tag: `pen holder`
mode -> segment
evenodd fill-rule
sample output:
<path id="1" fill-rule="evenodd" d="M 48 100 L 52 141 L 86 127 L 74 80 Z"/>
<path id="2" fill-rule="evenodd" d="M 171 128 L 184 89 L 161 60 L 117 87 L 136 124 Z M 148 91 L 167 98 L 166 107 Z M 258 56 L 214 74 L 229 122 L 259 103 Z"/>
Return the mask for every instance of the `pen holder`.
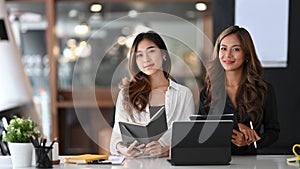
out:
<path id="1" fill-rule="evenodd" d="M 52 168 L 52 147 L 36 147 L 35 150 L 36 167 L 37 168 Z"/>

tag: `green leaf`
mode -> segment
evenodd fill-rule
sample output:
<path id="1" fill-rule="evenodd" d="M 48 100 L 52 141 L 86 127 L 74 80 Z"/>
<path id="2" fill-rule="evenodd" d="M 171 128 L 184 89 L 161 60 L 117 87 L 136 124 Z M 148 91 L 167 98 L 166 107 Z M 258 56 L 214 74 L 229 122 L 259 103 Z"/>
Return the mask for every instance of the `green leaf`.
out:
<path id="1" fill-rule="evenodd" d="M 41 136 L 41 135 L 38 129 L 37 128 L 37 124 L 33 122 L 31 118 L 23 119 L 16 116 L 14 116 L 14 117 L 10 122 L 8 126 L 6 134 L 3 137 L 3 141 L 9 142 L 20 143 L 26 143 L 30 142 L 29 135 L 32 135 L 36 137 L 37 138 Z"/>

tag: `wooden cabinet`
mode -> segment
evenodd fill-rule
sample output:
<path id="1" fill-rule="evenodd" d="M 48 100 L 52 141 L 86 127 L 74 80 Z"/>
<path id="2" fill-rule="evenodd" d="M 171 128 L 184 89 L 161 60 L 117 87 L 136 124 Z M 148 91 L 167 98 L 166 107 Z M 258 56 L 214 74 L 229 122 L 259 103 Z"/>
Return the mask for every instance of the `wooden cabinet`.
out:
<path id="1" fill-rule="evenodd" d="M 114 108 L 114 104 L 113 100 L 111 96 L 111 90 L 108 88 L 104 88 L 100 89 L 96 89 L 95 94 L 97 100 L 95 102 L 89 101 L 91 100 L 89 94 L 86 90 L 77 91 L 80 96 L 80 100 L 74 100 L 72 95 L 72 91 L 66 91 L 66 90 L 58 92 L 58 99 L 56 108 L 57 112 L 58 120 L 56 124 L 59 129 L 57 133 L 60 139 L 61 151 L 65 154 L 97 153 L 101 146 L 98 146 L 99 139 L 98 133 L 103 130 L 112 126 L 113 120 Z M 105 122 L 108 124 L 100 124 Z"/>

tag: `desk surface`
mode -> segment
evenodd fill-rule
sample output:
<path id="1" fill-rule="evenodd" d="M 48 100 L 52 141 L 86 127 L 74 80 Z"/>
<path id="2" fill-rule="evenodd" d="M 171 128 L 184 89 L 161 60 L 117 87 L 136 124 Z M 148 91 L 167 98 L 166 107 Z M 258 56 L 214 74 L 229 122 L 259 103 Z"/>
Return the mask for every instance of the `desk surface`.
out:
<path id="1" fill-rule="evenodd" d="M 93 168 L 120 169 L 124 168 L 137 169 L 141 168 L 142 169 L 153 169 L 162 168 L 166 169 L 177 168 L 183 169 L 190 168 L 198 168 L 209 169 L 216 168 L 220 169 L 224 168 L 229 169 L 300 169 L 299 165 L 297 166 L 291 166 L 287 164 L 286 159 L 292 157 L 291 155 L 259 155 L 257 156 L 232 156 L 232 159 L 230 165 L 222 166 L 172 166 L 168 161 L 167 163 L 166 158 L 161 158 L 129 159 L 125 159 L 124 164 L 122 165 L 86 165 L 66 164 L 54 165 L 52 169 L 63 169 L 76 168 L 80 169 Z M 10 169 L 12 168 L 10 156 L 0 156 L 0 169 Z M 34 166 L 31 168 L 35 168 Z"/>

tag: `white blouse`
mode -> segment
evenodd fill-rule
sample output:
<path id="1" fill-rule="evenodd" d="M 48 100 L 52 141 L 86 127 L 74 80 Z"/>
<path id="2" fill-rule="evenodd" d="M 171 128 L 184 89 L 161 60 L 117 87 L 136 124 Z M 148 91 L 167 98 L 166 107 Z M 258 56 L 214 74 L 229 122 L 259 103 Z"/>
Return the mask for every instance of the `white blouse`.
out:
<path id="1" fill-rule="evenodd" d="M 170 145 L 171 140 L 171 126 L 173 121 L 184 120 L 188 120 L 190 115 L 195 114 L 195 107 L 194 102 L 193 95 L 190 89 L 173 81 L 170 78 L 170 84 L 166 93 L 165 102 L 165 109 L 167 118 L 167 122 L 168 130 L 164 134 L 158 141 L 162 146 L 166 146 Z M 131 118 L 129 116 L 124 109 L 122 102 L 123 100 L 123 89 L 119 93 L 118 98 L 116 104 L 115 116 L 115 120 L 110 143 L 110 150 L 112 154 L 117 154 L 116 146 L 118 142 L 122 142 L 119 126 L 119 121 L 123 121 L 132 122 Z M 146 106 L 146 112 L 139 113 L 135 111 L 133 114 L 135 122 L 144 124 L 150 121 L 149 109 L 149 105 Z"/>

